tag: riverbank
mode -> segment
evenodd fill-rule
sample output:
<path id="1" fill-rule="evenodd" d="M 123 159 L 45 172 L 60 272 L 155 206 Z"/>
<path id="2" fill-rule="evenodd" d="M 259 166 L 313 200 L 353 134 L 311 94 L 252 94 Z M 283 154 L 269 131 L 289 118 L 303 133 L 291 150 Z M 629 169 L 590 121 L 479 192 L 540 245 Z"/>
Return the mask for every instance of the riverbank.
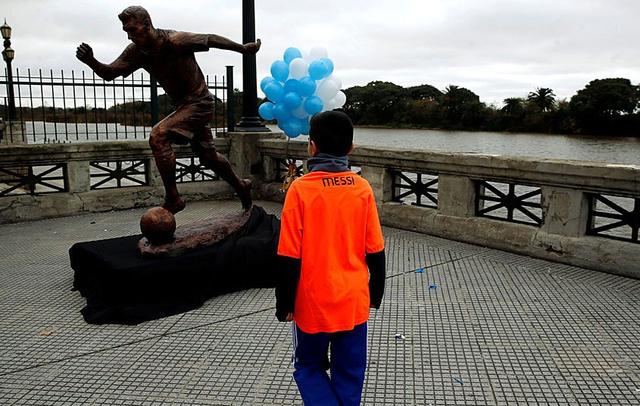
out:
<path id="1" fill-rule="evenodd" d="M 405 130 L 445 131 L 450 131 L 474 133 L 489 133 L 512 134 L 527 134 L 545 136 L 549 135 L 556 136 L 572 136 L 597 137 L 605 139 L 630 138 L 640 138 L 640 129 L 636 135 L 623 135 L 625 134 L 617 135 L 597 134 L 575 133 L 561 133 L 539 132 L 499 131 L 477 130 L 471 130 L 467 129 L 463 130 L 458 130 L 442 128 L 426 127 L 402 124 L 397 125 L 354 125 L 354 128 L 390 130 L 396 129 Z"/>

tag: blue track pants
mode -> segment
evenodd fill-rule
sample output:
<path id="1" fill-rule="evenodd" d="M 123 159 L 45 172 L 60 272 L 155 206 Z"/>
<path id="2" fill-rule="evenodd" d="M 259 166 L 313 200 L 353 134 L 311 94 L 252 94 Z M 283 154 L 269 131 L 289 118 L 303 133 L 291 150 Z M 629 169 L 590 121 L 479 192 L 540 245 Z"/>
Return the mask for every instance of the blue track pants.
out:
<path id="1" fill-rule="evenodd" d="M 365 374 L 367 345 L 367 322 L 356 326 L 353 330 L 331 333 L 306 334 L 293 323 L 294 359 L 294 376 L 302 398 L 306 406 L 330 406 L 335 405 L 348 406 L 360 404 Z M 329 347 L 331 351 L 329 366 L 327 363 Z M 326 373 L 327 365 L 330 370 L 330 376 Z"/>

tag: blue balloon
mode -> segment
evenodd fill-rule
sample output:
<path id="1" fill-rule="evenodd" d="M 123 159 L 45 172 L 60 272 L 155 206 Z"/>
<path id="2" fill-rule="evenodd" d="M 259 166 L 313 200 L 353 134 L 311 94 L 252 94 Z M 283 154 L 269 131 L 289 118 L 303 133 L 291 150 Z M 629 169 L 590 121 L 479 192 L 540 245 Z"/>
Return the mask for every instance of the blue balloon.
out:
<path id="1" fill-rule="evenodd" d="M 284 89 L 282 84 L 275 80 L 274 81 L 266 85 L 264 91 L 265 94 L 270 101 L 277 103 L 281 101 L 284 95 Z"/>
<path id="2" fill-rule="evenodd" d="M 301 96 L 306 97 L 313 95 L 316 90 L 316 82 L 312 79 L 309 77 L 304 77 L 298 80 L 298 88 L 299 88 L 298 92 Z"/>
<path id="3" fill-rule="evenodd" d="M 273 77 L 277 80 L 284 83 L 289 75 L 289 71 L 288 64 L 281 60 L 277 60 L 272 63 L 270 71 Z"/>
<path id="4" fill-rule="evenodd" d="M 260 87 L 263 92 L 265 92 L 265 89 L 268 84 L 276 82 L 276 80 L 272 77 L 266 77 L 262 79 L 260 83 Z"/>
<path id="5" fill-rule="evenodd" d="M 278 125 L 282 122 L 288 121 L 291 117 L 291 115 L 284 103 L 277 103 L 274 108 L 273 111 L 274 116 L 278 121 Z"/>
<path id="6" fill-rule="evenodd" d="M 328 73 L 327 76 L 330 76 L 332 72 L 333 74 L 334 69 L 334 65 L 331 59 L 325 57 L 320 59 L 323 63 L 324 62 L 328 69 Z"/>
<path id="7" fill-rule="evenodd" d="M 296 138 L 300 135 L 301 131 L 300 125 L 297 119 L 293 118 L 293 119 L 284 122 L 283 121 L 281 129 L 286 133 L 284 134 L 292 138 Z"/>
<path id="8" fill-rule="evenodd" d="M 285 82 L 284 87 L 285 94 L 291 92 L 295 93 L 299 93 L 300 87 L 300 83 L 298 80 L 294 79 L 290 79 Z"/>
<path id="9" fill-rule="evenodd" d="M 312 96 L 308 98 L 307 98 L 305 102 L 304 103 L 304 109 L 308 114 L 313 115 L 317 113 L 321 112 L 324 106 L 322 99 L 319 98 L 321 97 L 316 96 Z"/>
<path id="10" fill-rule="evenodd" d="M 273 103 L 269 102 L 265 102 L 260 105 L 258 110 L 259 114 L 263 119 L 268 120 L 273 120 L 274 118 L 274 109 L 275 105 Z"/>
<path id="11" fill-rule="evenodd" d="M 296 108 L 302 104 L 302 97 L 296 93 L 292 92 L 290 92 L 285 94 L 283 101 L 286 107 L 290 110 L 292 110 Z"/>
<path id="12" fill-rule="evenodd" d="M 310 123 L 308 119 L 301 119 L 300 122 L 301 123 L 300 126 L 301 130 L 300 133 L 306 135 L 308 135 L 310 131 Z"/>
<path id="13" fill-rule="evenodd" d="M 278 128 L 279 128 L 284 131 L 286 121 L 278 121 L 277 124 Z"/>
<path id="14" fill-rule="evenodd" d="M 300 50 L 294 47 L 290 47 L 285 50 L 283 57 L 285 63 L 290 64 L 293 59 L 302 57 L 302 54 Z"/>
<path id="15" fill-rule="evenodd" d="M 318 59 L 311 62 L 308 67 L 309 75 L 313 80 L 320 80 L 325 77 L 329 75 L 329 68 L 326 63 L 322 59 Z"/>

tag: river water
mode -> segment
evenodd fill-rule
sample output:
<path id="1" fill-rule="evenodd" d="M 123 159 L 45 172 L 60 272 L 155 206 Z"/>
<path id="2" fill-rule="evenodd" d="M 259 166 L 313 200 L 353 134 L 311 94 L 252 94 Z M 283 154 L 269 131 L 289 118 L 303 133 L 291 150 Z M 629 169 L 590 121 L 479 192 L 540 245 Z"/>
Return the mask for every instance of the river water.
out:
<path id="1" fill-rule="evenodd" d="M 635 137 L 580 136 L 574 135 L 459 131 L 400 129 L 356 128 L 354 134 L 355 145 L 382 147 L 405 148 L 416 150 L 426 150 L 457 153 L 477 153 L 495 155 L 564 159 L 636 165 L 640 166 L 640 133 Z M 127 127 L 111 123 L 88 124 L 27 122 L 25 126 L 29 143 L 44 143 L 45 139 L 43 132 L 47 134 L 46 142 L 70 142 L 99 141 L 107 139 L 145 139 L 150 131 L 149 127 Z M 293 140 L 306 142 L 307 136 L 301 136 Z M 278 131 L 277 127 L 270 126 L 274 131 Z"/>
<path id="2" fill-rule="evenodd" d="M 429 150 L 443 152 L 474 153 L 497 155 L 578 160 L 637 165 L 640 166 L 640 137 L 610 137 L 514 133 L 429 130 L 395 129 L 390 130 L 384 129 L 356 128 L 354 138 L 355 145 L 406 148 L 418 150 Z"/>

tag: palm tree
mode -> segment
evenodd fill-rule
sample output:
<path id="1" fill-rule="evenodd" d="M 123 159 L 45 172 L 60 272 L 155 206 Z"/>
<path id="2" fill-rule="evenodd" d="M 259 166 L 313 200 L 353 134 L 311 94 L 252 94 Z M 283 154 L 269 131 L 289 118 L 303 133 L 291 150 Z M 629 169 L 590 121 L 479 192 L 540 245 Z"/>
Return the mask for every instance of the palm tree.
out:
<path id="1" fill-rule="evenodd" d="M 501 110 L 504 113 L 508 115 L 515 115 L 519 114 L 524 111 L 523 106 L 523 99 L 514 97 L 512 98 L 507 98 L 503 100 L 504 105 Z"/>
<path id="2" fill-rule="evenodd" d="M 535 92 L 530 92 L 528 96 L 527 100 L 537 107 L 542 111 L 549 111 L 553 109 L 555 105 L 555 95 L 551 88 L 537 88 Z"/>

